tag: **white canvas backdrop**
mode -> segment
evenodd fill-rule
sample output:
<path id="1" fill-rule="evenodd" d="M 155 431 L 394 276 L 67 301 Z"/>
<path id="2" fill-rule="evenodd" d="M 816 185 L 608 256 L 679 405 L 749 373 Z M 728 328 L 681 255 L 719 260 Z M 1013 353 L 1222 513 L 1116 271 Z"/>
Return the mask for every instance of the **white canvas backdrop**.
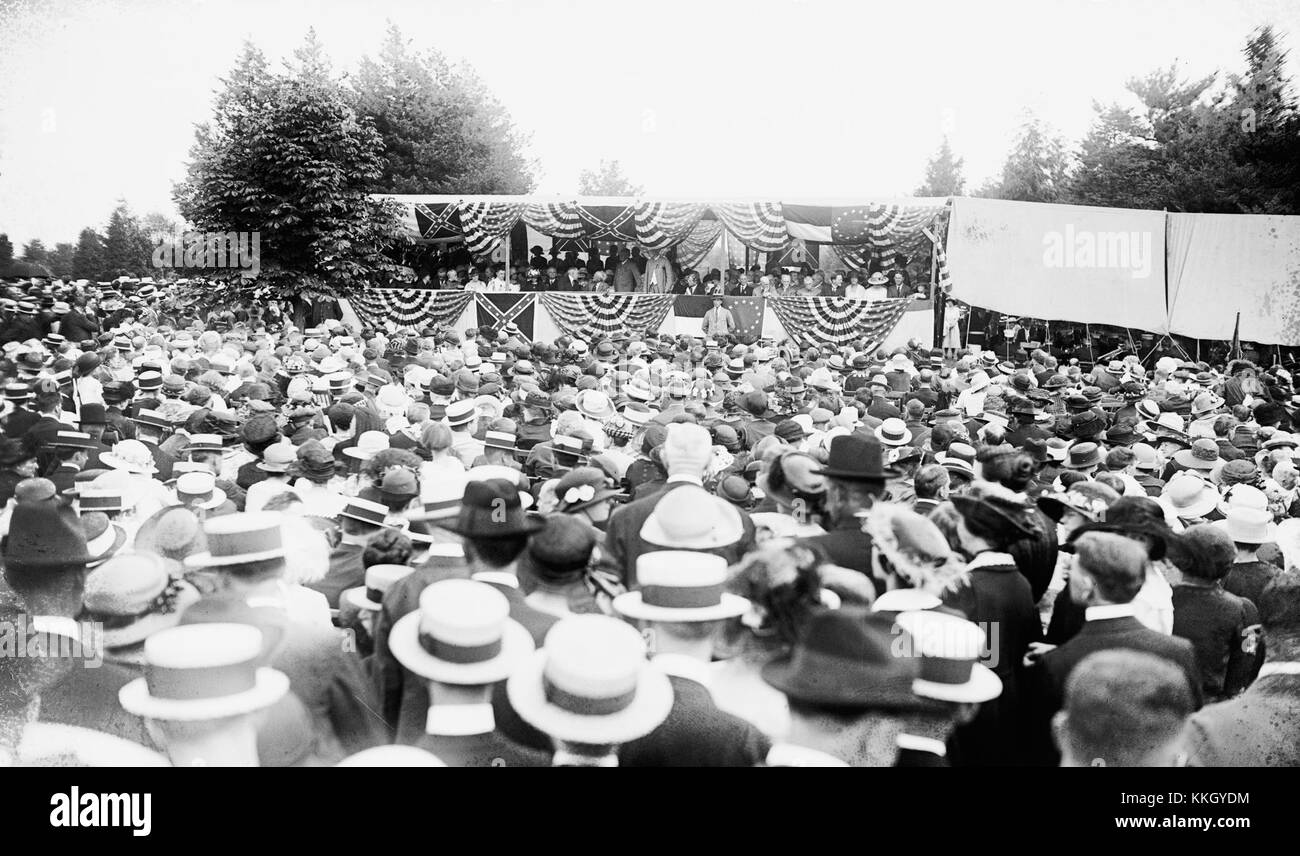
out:
<path id="1" fill-rule="evenodd" d="M 1163 333 L 1166 329 L 1165 272 L 1165 214 L 1161 212 L 964 198 L 955 198 L 948 236 L 947 257 L 955 297 L 972 305 L 1030 318 L 1116 325 Z"/>

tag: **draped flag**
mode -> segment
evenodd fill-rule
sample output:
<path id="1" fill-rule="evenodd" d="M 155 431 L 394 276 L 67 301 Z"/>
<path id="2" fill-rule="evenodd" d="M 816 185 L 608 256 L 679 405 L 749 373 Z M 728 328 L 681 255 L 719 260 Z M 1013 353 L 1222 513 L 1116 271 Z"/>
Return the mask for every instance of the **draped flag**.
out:
<path id="1" fill-rule="evenodd" d="M 942 203 L 914 205 L 882 204 L 867 204 L 852 206 L 797 205 L 784 203 L 781 207 L 787 232 L 792 237 L 823 243 L 842 244 L 870 244 L 877 247 L 890 247 L 914 236 L 933 221 L 945 208 Z"/>
<path id="2" fill-rule="evenodd" d="M 575 203 L 558 202 L 556 203 L 533 203 L 526 206 L 522 214 L 527 224 L 547 236 L 559 239 L 569 239 L 585 237 L 583 222 Z"/>
<path id="3" fill-rule="evenodd" d="M 461 238 L 463 233 L 457 205 L 448 201 L 438 203 L 418 203 L 414 205 L 414 215 L 420 238 L 430 240 L 454 239 Z"/>
<path id="4" fill-rule="evenodd" d="M 534 322 L 536 294 L 522 294 L 517 292 L 495 293 L 476 292 L 474 295 L 477 306 L 477 322 L 479 326 L 489 326 L 498 330 L 504 329 L 506 325 L 513 322 L 519 327 L 523 337 L 531 341 L 534 334 Z"/>
<path id="5" fill-rule="evenodd" d="M 911 301 L 911 298 L 870 301 L 836 297 L 780 297 L 769 301 L 779 320 L 789 335 L 801 344 L 830 345 L 837 346 L 863 339 L 869 340 L 865 351 L 872 351 L 882 343 L 898 324 Z"/>
<path id="6" fill-rule="evenodd" d="M 418 328 L 440 324 L 453 324 L 463 314 L 473 296 L 470 292 L 445 291 L 428 289 L 397 289 L 365 288 L 353 297 L 351 303 L 359 318 L 364 322 L 377 328 L 406 327 Z"/>
<path id="7" fill-rule="evenodd" d="M 635 224 L 638 242 L 647 250 L 663 250 L 680 243 L 690 235 L 707 208 L 702 203 L 641 202 L 635 206 Z"/>
<path id="8" fill-rule="evenodd" d="M 724 306 L 731 314 L 736 324 L 735 334 L 743 341 L 752 342 L 761 335 L 765 302 L 763 298 L 753 297 L 724 297 Z M 693 318 L 703 320 L 705 315 L 712 307 L 712 297 L 705 295 L 678 295 L 674 302 L 673 311 L 677 318 Z"/>
<path id="9" fill-rule="evenodd" d="M 617 293 L 603 294 L 544 292 L 538 295 L 541 305 L 550 315 L 553 322 L 564 333 L 588 342 L 598 336 L 622 333 L 632 335 L 659 330 L 673 305 L 674 294 L 633 294 Z"/>
<path id="10" fill-rule="evenodd" d="M 492 252 L 506 233 L 510 231 L 523 213 L 525 206 L 519 203 L 489 202 L 466 202 L 459 205 L 459 217 L 464 234 L 466 247 L 472 254 L 481 255 Z"/>
<path id="11" fill-rule="evenodd" d="M 523 215 L 529 225 L 550 237 L 563 239 L 582 238 L 592 240 L 630 243 L 638 241 L 635 205 L 583 205 L 567 202 L 553 203 L 538 203 L 527 205 Z"/>
<path id="12" fill-rule="evenodd" d="M 787 225 L 782 213 L 782 203 L 732 203 L 711 205 L 710 209 L 722 222 L 725 228 L 745 245 L 760 252 L 775 252 L 783 249 L 788 242 Z"/>

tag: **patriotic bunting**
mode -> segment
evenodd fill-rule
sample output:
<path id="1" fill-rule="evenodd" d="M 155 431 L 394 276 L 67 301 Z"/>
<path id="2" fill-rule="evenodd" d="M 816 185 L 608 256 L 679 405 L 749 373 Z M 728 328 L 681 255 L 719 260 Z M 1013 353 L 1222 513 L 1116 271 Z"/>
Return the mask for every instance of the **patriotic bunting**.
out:
<path id="1" fill-rule="evenodd" d="M 538 295 L 540 303 L 550 315 L 556 326 L 566 334 L 588 342 L 599 335 L 638 334 L 659 330 L 674 302 L 674 294 L 601 294 L 544 292 Z"/>
<path id="2" fill-rule="evenodd" d="M 367 288 L 360 291 L 351 301 L 352 307 L 363 322 L 381 329 L 390 329 L 394 327 L 419 327 L 455 323 L 466 309 L 473 295 L 469 292 L 444 291 L 428 289 L 395 289 Z"/>
<path id="3" fill-rule="evenodd" d="M 557 203 L 534 203 L 526 206 L 522 215 L 528 225 L 553 238 L 568 239 L 580 238 L 585 236 L 583 220 L 576 203 L 559 202 Z"/>
<path id="4" fill-rule="evenodd" d="M 705 204 L 699 203 L 642 202 L 635 205 L 635 221 L 637 240 L 644 248 L 651 250 L 663 250 L 680 243 L 688 237 L 706 210 Z"/>
<path id="5" fill-rule="evenodd" d="M 479 326 L 490 326 L 498 330 L 504 329 L 506 325 L 513 322 L 519 327 L 523 338 L 531 341 L 533 337 L 536 294 L 522 294 L 517 292 L 497 293 L 476 292 L 474 295 L 477 306 L 477 318 Z"/>
<path id="6" fill-rule="evenodd" d="M 467 202 L 459 204 L 459 218 L 464 232 L 466 247 L 474 255 L 483 255 L 494 251 L 504 235 L 513 227 L 523 213 L 525 205 L 517 203 L 477 202 Z"/>
<path id="7" fill-rule="evenodd" d="M 868 301 L 836 297 L 780 297 L 769 301 L 780 322 L 791 337 L 802 343 L 839 346 L 866 338 L 868 342 L 867 351 L 873 351 L 898 325 L 912 298 Z"/>
<path id="8" fill-rule="evenodd" d="M 784 248 L 788 240 L 786 221 L 782 214 L 782 203 L 732 203 L 712 205 L 710 209 L 720 219 L 727 230 L 744 244 L 752 249 L 763 252 L 775 252 Z"/>
<path id="9" fill-rule="evenodd" d="M 680 266 L 685 269 L 693 268 L 706 257 L 709 252 L 716 244 L 722 232 L 722 223 L 716 220 L 700 220 L 686 237 L 676 247 L 677 260 Z"/>
<path id="10" fill-rule="evenodd" d="M 856 245 L 869 244 L 878 248 L 892 247 L 912 238 L 931 223 L 944 209 L 943 203 L 914 205 L 880 204 L 866 204 L 846 207 L 783 204 L 782 210 L 788 234 L 792 237 L 823 243 Z"/>
<path id="11" fill-rule="evenodd" d="M 761 335 L 765 305 L 765 299 L 757 297 L 725 297 L 723 307 L 730 312 L 736 324 L 735 333 L 742 341 L 751 342 L 755 340 Z M 673 309 L 676 318 L 703 318 L 712 308 L 712 297 L 705 295 L 677 295 Z"/>

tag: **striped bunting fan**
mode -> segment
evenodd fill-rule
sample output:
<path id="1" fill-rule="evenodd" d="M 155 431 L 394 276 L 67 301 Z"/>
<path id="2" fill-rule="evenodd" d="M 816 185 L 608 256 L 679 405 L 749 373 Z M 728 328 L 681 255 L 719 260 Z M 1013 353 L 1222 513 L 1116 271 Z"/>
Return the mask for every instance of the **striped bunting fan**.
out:
<path id="1" fill-rule="evenodd" d="M 789 240 L 781 203 L 727 203 L 711 205 L 711 210 L 723 223 L 726 229 L 748 247 L 761 252 L 774 252 L 784 249 Z"/>
<path id="2" fill-rule="evenodd" d="M 836 297 L 782 297 L 768 301 L 790 337 L 802 342 L 810 341 L 820 345 L 830 344 L 836 347 L 865 338 L 870 341 L 866 351 L 871 351 L 880 345 L 898 324 L 912 298 L 867 301 Z"/>
<path id="3" fill-rule="evenodd" d="M 585 237 L 586 232 L 581 214 L 576 204 L 565 202 L 555 203 L 532 203 L 526 206 L 523 212 L 523 216 L 527 224 L 542 233 L 553 238 L 568 239 Z"/>
<path id="4" fill-rule="evenodd" d="M 426 289 L 395 289 L 365 288 L 354 296 L 351 303 L 359 318 L 364 322 L 377 328 L 388 329 L 390 323 L 398 327 L 420 327 L 441 324 L 454 324 L 464 312 L 473 296 L 473 292 L 461 292 Z"/>
<path id="5" fill-rule="evenodd" d="M 582 294 L 546 292 L 537 295 L 558 328 L 566 334 L 589 342 L 602 335 L 629 334 L 658 330 L 672 307 L 676 296 L 669 294 Z"/>
<path id="6" fill-rule="evenodd" d="M 692 230 L 676 247 L 677 261 L 683 269 L 693 268 L 704 259 L 717 242 L 722 232 L 722 224 L 717 220 L 710 221 L 700 220 Z"/>
<path id="7" fill-rule="evenodd" d="M 459 216 L 467 250 L 476 255 L 482 255 L 493 251 L 501 239 L 516 223 L 524 211 L 524 205 L 517 203 L 483 202 L 462 202 L 459 207 Z"/>
<path id="8" fill-rule="evenodd" d="M 700 203 L 641 202 L 635 206 L 635 223 L 638 242 L 645 248 L 651 250 L 664 250 L 685 240 L 696 226 L 705 210 L 705 205 Z"/>

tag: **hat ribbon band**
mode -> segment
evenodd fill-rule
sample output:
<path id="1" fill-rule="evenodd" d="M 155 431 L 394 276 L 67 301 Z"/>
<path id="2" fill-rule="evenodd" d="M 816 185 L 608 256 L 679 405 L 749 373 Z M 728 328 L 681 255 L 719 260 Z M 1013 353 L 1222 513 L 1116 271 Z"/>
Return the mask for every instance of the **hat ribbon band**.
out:
<path id="1" fill-rule="evenodd" d="M 641 588 L 642 603 L 646 605 L 671 609 L 686 609 L 716 606 L 721 603 L 724 584 L 720 583 L 714 585 L 704 586 L 674 586 L 646 585 Z"/>
<path id="2" fill-rule="evenodd" d="M 158 698 L 178 700 L 195 700 L 225 697 L 252 690 L 256 685 L 255 658 L 237 663 L 195 668 L 178 668 L 150 665 L 145 668 L 146 681 L 150 695 Z"/>
<path id="3" fill-rule="evenodd" d="M 919 679 L 939 684 L 960 685 L 969 682 L 973 670 L 974 660 L 968 659 L 922 656 L 920 663 Z"/>
<path id="4" fill-rule="evenodd" d="M 570 713 L 588 716 L 606 716 L 618 713 L 628 708 L 635 699 L 636 693 L 635 686 L 627 692 L 612 697 L 594 698 L 575 694 L 561 688 L 552 682 L 549 677 L 543 676 L 543 687 L 545 696 L 548 702 Z"/>
<path id="5" fill-rule="evenodd" d="M 430 655 L 440 660 L 458 664 L 471 664 L 489 661 L 500 654 L 502 647 L 502 642 L 500 638 L 484 645 L 472 646 L 458 645 L 441 640 L 425 632 L 420 632 L 418 639 L 421 648 Z M 382 595 L 378 598 L 371 598 L 377 602 L 382 602 Z"/>
<path id="6" fill-rule="evenodd" d="M 212 499 L 214 494 L 212 490 L 199 493 L 194 493 L 178 490 L 177 495 L 182 502 L 206 502 Z"/>
<path id="7" fill-rule="evenodd" d="M 374 603 L 382 603 L 384 598 L 385 592 L 379 589 L 367 587 L 365 590 L 365 595 L 366 599 Z"/>

